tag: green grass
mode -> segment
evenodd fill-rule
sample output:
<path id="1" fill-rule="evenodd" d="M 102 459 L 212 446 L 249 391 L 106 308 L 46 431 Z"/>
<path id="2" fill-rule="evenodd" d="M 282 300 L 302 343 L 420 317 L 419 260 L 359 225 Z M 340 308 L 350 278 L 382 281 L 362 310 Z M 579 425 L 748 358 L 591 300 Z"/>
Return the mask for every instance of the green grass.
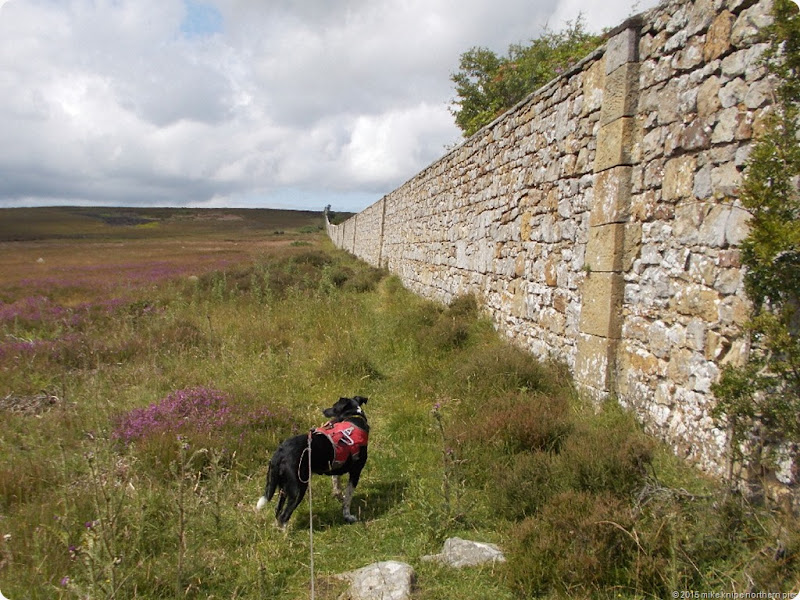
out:
<path id="1" fill-rule="evenodd" d="M 286 534 L 274 528 L 271 508 L 256 514 L 254 504 L 262 493 L 268 457 L 281 438 L 323 422 L 320 411 L 341 395 L 366 395 L 371 426 L 370 457 L 352 505 L 361 522 L 345 526 L 326 477 L 313 479 L 315 569 L 318 599 L 337 599 L 344 588 L 333 575 L 381 560 L 403 560 L 415 566 L 418 578 L 414 599 L 568 597 L 663 598 L 674 590 L 787 592 L 800 587 L 800 536 L 795 521 L 731 495 L 676 460 L 613 405 L 594 407 L 579 398 L 563 365 L 542 364 L 500 340 L 473 298 L 460 298 L 448 308 L 413 296 L 394 278 L 333 249 L 321 235 L 297 231 L 266 250 L 242 222 L 227 234 L 244 248 L 223 266 L 127 286 L 126 279 L 78 277 L 69 294 L 56 286 L 46 290 L 21 276 L 2 285 L 0 311 L 0 457 L 0 589 L 8 598 L 295 598 L 309 597 L 308 504 L 301 504 Z M 504 566 L 457 571 L 420 560 L 453 535 L 501 544 L 509 559 Z M 160 422 L 129 441 L 120 437 L 121 424 L 151 406 L 167 415 L 185 389 L 195 410 L 186 418 Z M 75 266 L 65 244 L 46 260 Z M 122 253 L 162 247 L 157 235 Z M 184 238 L 193 247 L 202 248 L 207 238 L 195 231 Z M 108 256 L 98 251 L 86 270 L 97 269 Z M 81 251 L 109 241 L 75 243 Z"/>

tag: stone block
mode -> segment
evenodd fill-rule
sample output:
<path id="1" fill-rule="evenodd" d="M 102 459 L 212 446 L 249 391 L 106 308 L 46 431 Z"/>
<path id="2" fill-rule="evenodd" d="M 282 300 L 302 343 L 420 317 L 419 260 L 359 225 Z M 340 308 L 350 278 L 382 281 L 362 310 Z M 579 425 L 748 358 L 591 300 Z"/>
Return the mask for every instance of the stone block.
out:
<path id="1" fill-rule="evenodd" d="M 621 268 L 623 272 L 627 272 L 632 269 L 635 261 L 641 252 L 642 242 L 642 224 L 639 222 L 625 224 L 624 237 L 624 243 Z"/>
<path id="2" fill-rule="evenodd" d="M 553 253 L 548 258 L 544 266 L 545 284 L 551 287 L 556 287 L 558 284 L 558 267 L 561 262 L 561 256 L 557 253 Z"/>
<path id="3" fill-rule="evenodd" d="M 585 263 L 592 273 L 602 272 L 621 271 L 624 246 L 625 225 L 621 223 L 612 223 L 590 228 L 585 257 Z"/>
<path id="4" fill-rule="evenodd" d="M 692 196 L 696 163 L 695 156 L 684 155 L 670 160 L 665 165 L 662 188 L 662 196 L 665 201 L 672 201 Z"/>
<path id="5" fill-rule="evenodd" d="M 693 373 L 692 362 L 693 354 L 691 350 L 684 348 L 680 348 L 671 353 L 667 368 L 667 374 L 671 381 L 678 385 L 684 385 L 688 384 L 689 380 Z"/>
<path id="6" fill-rule="evenodd" d="M 590 218 L 590 225 L 595 226 L 610 223 L 623 222 L 627 221 L 630 215 L 631 183 L 632 168 L 628 166 L 622 166 L 601 171 L 595 177 L 595 186 L 594 201 L 591 207 Z"/>
<path id="7" fill-rule="evenodd" d="M 697 119 L 690 124 L 681 132 L 679 140 L 679 146 L 685 150 L 690 151 L 701 150 L 709 148 L 711 144 L 711 140 L 712 128 L 705 123 L 703 119 Z"/>
<path id="8" fill-rule="evenodd" d="M 670 302 L 670 307 L 680 314 L 692 317 L 696 317 L 710 323 L 718 321 L 720 312 L 720 300 L 719 296 L 715 291 L 701 288 L 697 286 L 687 286 L 676 294 Z"/>
<path id="9" fill-rule="evenodd" d="M 608 75 L 626 63 L 634 62 L 638 62 L 638 52 L 639 34 L 637 29 L 629 28 L 620 32 L 607 41 L 605 54 L 606 74 Z"/>
<path id="10" fill-rule="evenodd" d="M 596 173 L 613 167 L 633 164 L 632 155 L 633 146 L 635 141 L 635 133 L 636 124 L 634 119 L 630 117 L 624 117 L 600 127 L 597 138 L 597 148 L 594 169 Z"/>
<path id="11" fill-rule="evenodd" d="M 587 114 L 596 110 L 600 109 L 604 100 L 605 74 L 605 63 L 602 59 L 594 62 L 591 67 L 586 70 L 583 81 L 583 103 L 581 109 L 583 114 Z"/>
<path id="12" fill-rule="evenodd" d="M 650 378 L 659 376 L 664 368 L 661 361 L 653 354 L 641 348 L 635 348 L 626 344 L 626 348 L 619 352 L 618 369 L 620 376 L 626 379 L 637 379 Z"/>
<path id="13" fill-rule="evenodd" d="M 712 185 L 715 195 L 720 196 L 733 196 L 737 195 L 742 179 L 742 174 L 737 168 L 735 164 L 728 162 L 712 169 L 711 174 Z"/>
<path id="14" fill-rule="evenodd" d="M 580 332 L 602 337 L 620 338 L 622 318 L 621 310 L 624 287 L 623 277 L 617 273 L 592 272 L 584 279 L 582 291 L 582 303 L 580 319 Z"/>
<path id="15" fill-rule="evenodd" d="M 613 371 L 618 340 L 590 335 L 579 335 L 577 342 L 577 352 L 574 370 L 575 379 L 579 386 L 587 387 L 603 392 L 612 392 L 612 385 Z"/>
<path id="16" fill-rule="evenodd" d="M 703 60 L 703 45 L 700 39 L 689 40 L 684 48 L 677 52 L 672 62 L 672 66 L 679 71 L 688 71 L 697 67 Z"/>
<path id="17" fill-rule="evenodd" d="M 726 223 L 725 236 L 726 244 L 734 246 L 739 246 L 744 240 L 750 232 L 749 224 L 751 220 L 752 216 L 748 211 L 743 208 L 737 207 L 733 207 L 729 218 Z"/>
<path id="18" fill-rule="evenodd" d="M 607 124 L 619 118 L 634 116 L 637 108 L 639 81 L 639 63 L 626 63 L 606 76 L 603 100 L 601 111 L 601 125 Z"/>
<path id="19" fill-rule="evenodd" d="M 722 325 L 737 327 L 741 327 L 750 318 L 752 306 L 747 299 L 734 295 L 726 298 L 720 303 L 719 310 L 720 321 Z"/>
<path id="20" fill-rule="evenodd" d="M 719 94 L 721 90 L 721 85 L 720 78 L 714 75 L 703 81 L 698 90 L 697 99 L 697 106 L 698 116 L 703 119 L 714 115 L 719 110 L 720 104 Z"/>
<path id="21" fill-rule="evenodd" d="M 759 41 L 759 36 L 763 34 L 763 30 L 772 23 L 772 16 L 770 11 L 765 9 L 762 4 L 757 4 L 741 12 L 732 27 L 730 38 L 733 45 L 738 48 Z"/>

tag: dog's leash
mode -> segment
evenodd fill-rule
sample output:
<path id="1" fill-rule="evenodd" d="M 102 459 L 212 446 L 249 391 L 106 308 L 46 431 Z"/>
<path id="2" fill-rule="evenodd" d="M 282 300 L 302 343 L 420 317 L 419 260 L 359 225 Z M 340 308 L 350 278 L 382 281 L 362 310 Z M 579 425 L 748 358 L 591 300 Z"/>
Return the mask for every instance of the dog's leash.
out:
<path id="1" fill-rule="evenodd" d="M 312 488 L 311 483 L 311 453 L 312 431 L 309 432 L 307 439 L 308 465 L 308 493 L 309 515 L 310 558 L 310 590 L 311 600 L 315 600 L 315 584 L 314 561 L 313 532 Z"/>

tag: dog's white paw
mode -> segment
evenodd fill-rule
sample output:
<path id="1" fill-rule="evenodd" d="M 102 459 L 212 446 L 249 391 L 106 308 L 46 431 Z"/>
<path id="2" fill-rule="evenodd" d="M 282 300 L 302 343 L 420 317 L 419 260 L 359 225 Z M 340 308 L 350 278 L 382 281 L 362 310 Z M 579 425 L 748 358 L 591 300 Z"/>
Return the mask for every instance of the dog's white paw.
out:
<path id="1" fill-rule="evenodd" d="M 266 505 L 268 502 L 266 496 L 262 496 L 258 501 L 256 505 L 256 510 L 262 510 Z"/>

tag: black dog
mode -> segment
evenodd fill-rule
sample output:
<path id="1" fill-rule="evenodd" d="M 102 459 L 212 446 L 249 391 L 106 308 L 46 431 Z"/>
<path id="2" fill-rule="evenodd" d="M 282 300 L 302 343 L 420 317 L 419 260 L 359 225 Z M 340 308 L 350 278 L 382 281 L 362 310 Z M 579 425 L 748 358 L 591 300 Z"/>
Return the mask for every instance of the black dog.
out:
<path id="1" fill-rule="evenodd" d="M 367 402 L 367 397 L 356 396 L 352 398 L 340 398 L 332 407 L 322 411 L 330 420 L 327 424 L 308 433 L 291 437 L 282 442 L 271 458 L 267 476 L 265 492 L 256 505 L 259 510 L 271 500 L 276 490 L 280 490 L 275 514 L 279 525 L 285 527 L 292 514 L 304 497 L 310 480 L 309 459 L 312 473 L 333 476 L 334 494 L 341 499 L 344 519 L 350 524 L 357 520 L 350 512 L 350 505 L 354 491 L 366 462 L 369 427 L 366 416 L 361 406 Z M 338 477 L 349 473 L 348 484 L 343 497 L 340 492 Z M 310 459 L 308 454 L 310 437 Z"/>

